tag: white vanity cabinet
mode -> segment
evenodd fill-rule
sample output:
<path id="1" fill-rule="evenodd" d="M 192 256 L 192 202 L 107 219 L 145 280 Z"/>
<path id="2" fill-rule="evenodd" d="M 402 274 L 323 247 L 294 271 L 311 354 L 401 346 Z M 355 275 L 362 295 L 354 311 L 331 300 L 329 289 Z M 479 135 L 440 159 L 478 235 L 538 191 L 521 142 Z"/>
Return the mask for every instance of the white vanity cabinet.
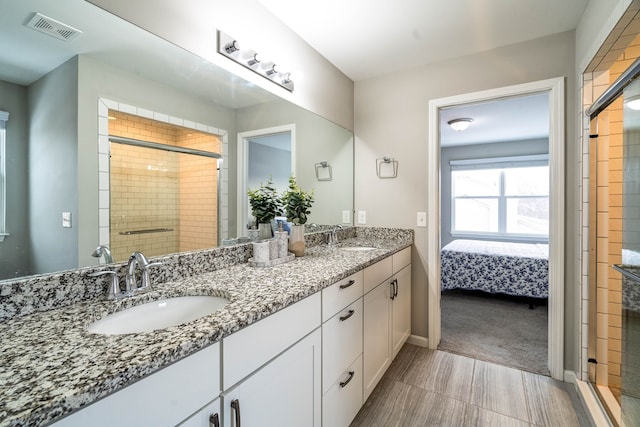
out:
<path id="1" fill-rule="evenodd" d="M 170 425 L 177 425 L 190 418 L 197 412 L 208 420 L 204 425 L 191 423 L 186 425 L 209 427 L 208 419 L 210 415 L 219 414 L 220 408 L 217 398 L 220 392 L 220 344 L 216 343 L 171 365 L 58 421 L 52 425 L 56 427 L 94 427 Z"/>
<path id="2" fill-rule="evenodd" d="M 263 425 L 321 427 L 321 332 L 319 327 L 321 322 L 321 296 L 317 293 L 231 335 L 223 340 L 223 392 L 221 397 L 223 408 L 223 425 L 227 427 L 247 427 Z"/>
<path id="3" fill-rule="evenodd" d="M 348 426 L 358 412 L 362 405 L 362 384 L 363 302 L 362 298 L 363 290 L 363 272 L 360 271 L 322 290 L 323 313 L 322 336 L 322 425 L 328 427 L 335 427 Z"/>
<path id="4" fill-rule="evenodd" d="M 363 380 L 364 400 L 368 398 L 410 334 L 411 308 L 411 249 L 407 248 L 389 257 L 384 259 L 364 270 L 364 286 L 363 359 L 364 376 Z"/>

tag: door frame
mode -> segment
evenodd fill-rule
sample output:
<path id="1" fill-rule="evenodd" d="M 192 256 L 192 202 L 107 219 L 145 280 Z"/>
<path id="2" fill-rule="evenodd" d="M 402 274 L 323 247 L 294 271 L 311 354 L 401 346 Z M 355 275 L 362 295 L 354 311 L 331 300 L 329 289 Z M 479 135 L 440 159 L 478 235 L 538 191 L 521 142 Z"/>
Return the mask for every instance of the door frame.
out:
<path id="1" fill-rule="evenodd" d="M 248 211 L 248 199 L 244 190 L 248 179 L 248 148 L 249 140 L 256 137 L 286 133 L 290 133 L 291 145 L 291 174 L 296 175 L 296 124 L 290 124 L 241 132 L 237 133 L 237 155 L 237 187 L 238 191 L 237 204 L 237 236 L 242 236 L 246 235 L 246 220 L 243 213 Z"/>
<path id="2" fill-rule="evenodd" d="M 560 380 L 564 380 L 564 309 L 565 183 L 565 116 L 564 77 L 550 79 L 436 99 L 429 101 L 427 168 L 428 183 L 427 188 L 428 219 L 427 256 L 428 293 L 428 326 L 429 348 L 434 349 L 438 347 L 441 335 L 440 282 L 440 226 L 440 148 L 439 109 L 460 105 L 544 92 L 549 92 L 549 153 L 550 187 L 549 250 L 548 348 L 548 360 L 551 377 Z"/>

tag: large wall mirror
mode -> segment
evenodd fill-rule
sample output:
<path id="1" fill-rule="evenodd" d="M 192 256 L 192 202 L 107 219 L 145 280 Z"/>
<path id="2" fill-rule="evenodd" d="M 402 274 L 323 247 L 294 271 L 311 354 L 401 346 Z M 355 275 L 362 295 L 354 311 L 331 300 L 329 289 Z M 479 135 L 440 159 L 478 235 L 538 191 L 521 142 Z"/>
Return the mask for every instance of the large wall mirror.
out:
<path id="1" fill-rule="evenodd" d="M 101 244 L 118 245 L 123 255 L 115 255 L 114 262 L 132 250 L 145 250 L 142 241 L 157 239 L 149 255 L 157 255 L 220 245 L 223 239 L 244 234 L 238 210 L 242 209 L 245 183 L 237 183 L 248 175 L 237 153 L 246 136 L 257 130 L 284 127 L 294 128 L 292 168 L 302 188 L 315 191 L 316 201 L 309 221 L 319 224 L 341 224 L 344 210 L 353 211 L 353 133 L 280 98 L 83 0 L 23 0 L 4 3 L 0 8 L 0 111 L 9 113 L 0 179 L 5 200 L 6 229 L 0 231 L 0 280 L 77 268 L 105 262 L 93 252 Z M 331 165 L 331 180 L 319 171 L 317 165 Z M 211 239 L 197 240 L 208 228 Z M 207 224 L 189 222 L 200 215 Z M 269 168 L 262 168 L 266 182 Z"/>

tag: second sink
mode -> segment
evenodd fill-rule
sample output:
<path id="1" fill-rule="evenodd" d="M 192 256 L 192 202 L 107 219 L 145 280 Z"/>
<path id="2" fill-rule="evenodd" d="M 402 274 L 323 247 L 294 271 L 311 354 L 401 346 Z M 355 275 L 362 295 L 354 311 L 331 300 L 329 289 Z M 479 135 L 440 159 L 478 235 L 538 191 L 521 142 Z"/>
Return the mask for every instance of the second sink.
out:
<path id="1" fill-rule="evenodd" d="M 111 335 L 146 332 L 184 324 L 217 311 L 230 302 L 225 298 L 210 296 L 185 296 L 159 300 L 132 307 L 109 315 L 91 324 L 87 328 L 90 333 Z"/>

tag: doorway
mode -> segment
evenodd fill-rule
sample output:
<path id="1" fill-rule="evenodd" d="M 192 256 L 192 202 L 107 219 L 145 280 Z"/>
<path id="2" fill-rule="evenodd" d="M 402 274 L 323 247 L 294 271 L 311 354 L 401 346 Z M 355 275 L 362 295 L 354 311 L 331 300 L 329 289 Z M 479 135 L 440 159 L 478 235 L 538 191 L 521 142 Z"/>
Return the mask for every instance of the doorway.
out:
<path id="1" fill-rule="evenodd" d="M 441 279 L 440 260 L 441 242 L 441 197 L 440 118 L 441 110 L 461 105 L 545 92 L 549 93 L 549 177 L 551 190 L 549 196 L 549 246 L 548 353 L 549 369 L 551 376 L 555 379 L 563 380 L 564 374 L 563 356 L 564 344 L 564 154 L 564 78 L 552 79 L 433 100 L 429 102 L 429 112 L 428 171 L 428 227 L 430 231 L 427 243 L 429 330 L 429 348 L 436 349 L 440 343 L 441 331 L 440 288 Z"/>
<path id="2" fill-rule="evenodd" d="M 295 175 L 295 124 L 287 125 L 238 133 L 238 223 L 237 236 L 246 236 L 247 225 L 251 214 L 247 195 L 247 191 L 258 187 L 269 180 L 273 182 L 277 192 L 281 193 L 287 189 L 289 176 Z"/>

